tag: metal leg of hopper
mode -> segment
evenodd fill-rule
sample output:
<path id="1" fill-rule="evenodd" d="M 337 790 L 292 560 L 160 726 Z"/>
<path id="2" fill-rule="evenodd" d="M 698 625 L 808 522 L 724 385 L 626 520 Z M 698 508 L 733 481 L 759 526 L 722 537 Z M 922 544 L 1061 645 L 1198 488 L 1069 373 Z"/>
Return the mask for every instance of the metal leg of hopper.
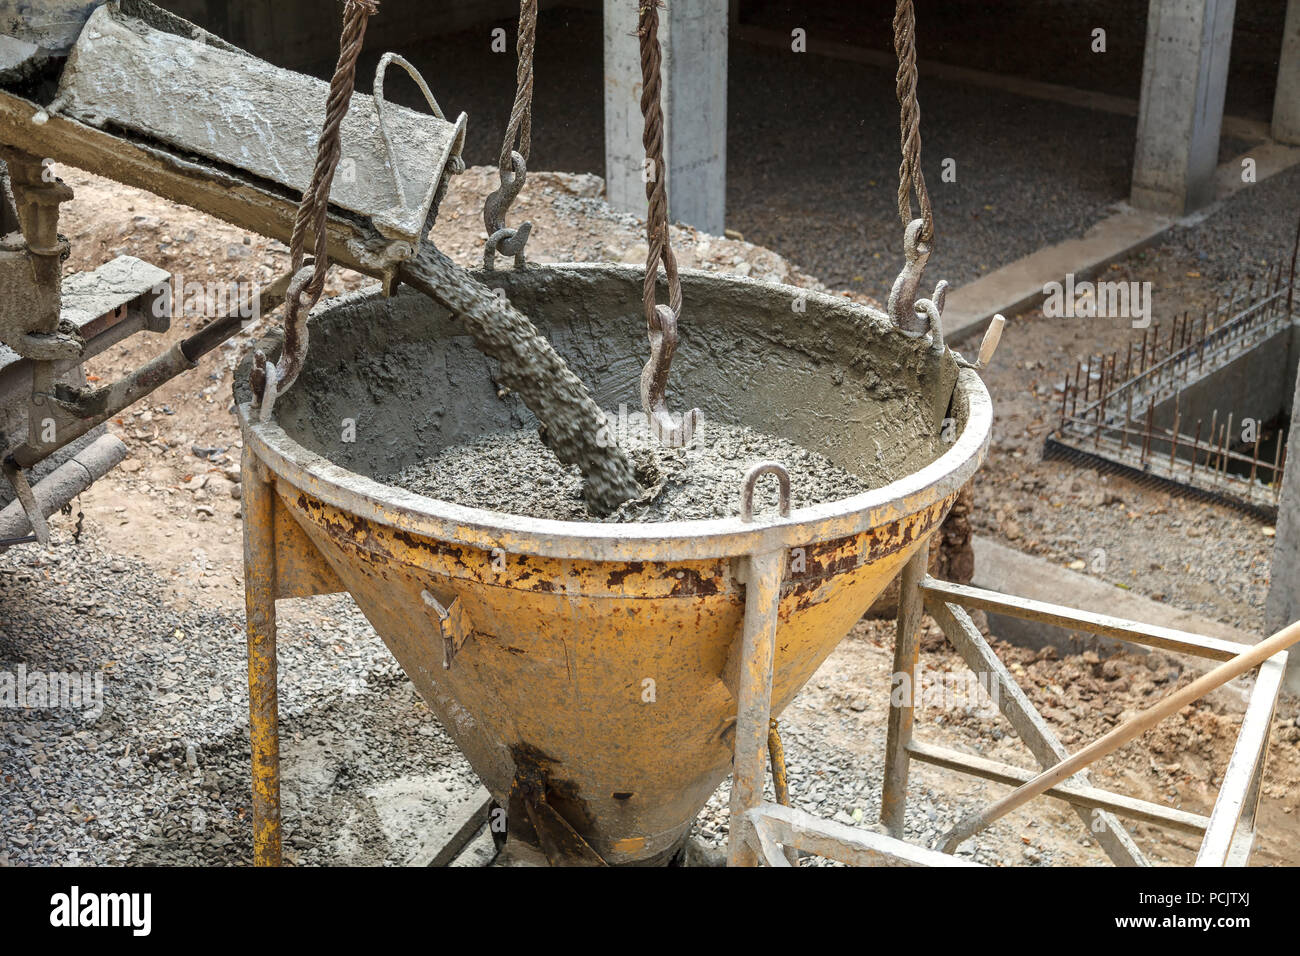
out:
<path id="1" fill-rule="evenodd" d="M 787 769 L 785 764 L 784 749 L 779 733 L 779 723 L 774 717 L 769 722 L 768 746 L 774 794 L 779 805 L 787 807 L 791 806 Z M 798 867 L 799 855 L 798 850 L 792 846 L 784 846 L 784 855 L 792 867 Z"/>
<path id="2" fill-rule="evenodd" d="M 908 747 L 911 742 L 915 701 L 918 690 L 916 680 L 922 607 L 920 584 L 928 571 L 929 541 L 928 537 L 906 565 L 901 574 L 895 647 L 891 683 L 881 816 L 881 820 L 890 836 L 899 839 L 903 838 L 909 763 Z M 895 682 L 902 680 L 902 695 L 896 695 Z M 901 702 L 895 703 L 896 696 L 901 696 Z"/>
<path id="3" fill-rule="evenodd" d="M 273 488 L 264 467 L 246 447 L 242 459 L 242 505 L 245 552 L 245 575 L 252 786 L 254 864 L 258 866 L 279 866 L 281 862 L 281 835 L 275 597 L 276 563 L 274 540 Z"/>
<path id="4" fill-rule="evenodd" d="M 781 582 L 785 572 L 786 552 L 782 550 L 745 557 L 740 576 L 747 587 L 738 686 L 737 722 L 735 729 L 728 854 L 728 866 L 756 866 L 757 858 L 746 837 L 745 828 L 752 826 L 745 814 L 761 805 L 766 771 L 774 655 Z"/>

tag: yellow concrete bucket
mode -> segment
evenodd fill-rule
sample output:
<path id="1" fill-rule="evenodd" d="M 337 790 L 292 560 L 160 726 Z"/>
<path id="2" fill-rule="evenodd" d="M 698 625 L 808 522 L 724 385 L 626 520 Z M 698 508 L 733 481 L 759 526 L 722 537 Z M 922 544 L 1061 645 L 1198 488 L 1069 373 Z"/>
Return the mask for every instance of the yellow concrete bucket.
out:
<path id="1" fill-rule="evenodd" d="M 255 829 L 258 862 L 278 862 L 278 783 L 274 685 L 274 599 L 347 589 L 507 815 L 511 838 L 584 862 L 662 863 L 681 846 L 697 814 L 731 768 L 747 632 L 762 627 L 764 600 L 754 582 L 755 557 L 767 556 L 770 621 L 775 623 L 770 713 L 779 713 L 944 517 L 955 496 L 981 463 L 991 430 L 991 404 L 979 377 L 952 357 L 895 330 L 883 314 L 845 299 L 728 276 L 684 272 L 683 287 L 690 314 L 673 368 L 675 391 L 711 420 L 743 424 L 799 443 L 851 471 L 882 462 L 896 479 L 867 493 L 778 515 L 648 524 L 561 522 L 479 510 L 421 496 L 373 480 L 449 446 L 488 432 L 536 427 L 515 395 L 498 396 L 492 366 L 453 317 L 416 293 L 337 299 L 312 320 L 308 368 L 263 424 L 249 401 L 247 362 L 235 379 L 244 443 Z M 638 376 L 646 355 L 640 269 L 601 265 L 535 268 L 483 276 L 529 315 L 591 389 L 602 409 L 637 408 Z"/>

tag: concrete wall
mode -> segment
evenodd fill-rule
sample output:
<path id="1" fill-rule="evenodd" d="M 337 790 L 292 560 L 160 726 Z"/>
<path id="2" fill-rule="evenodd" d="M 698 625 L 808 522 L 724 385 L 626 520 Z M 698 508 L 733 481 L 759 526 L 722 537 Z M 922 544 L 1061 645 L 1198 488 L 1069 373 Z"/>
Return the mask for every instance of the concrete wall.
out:
<path id="1" fill-rule="evenodd" d="M 1265 609 L 1265 627 L 1270 633 L 1300 618 L 1300 465 L 1291 453 L 1283 479 L 1283 488 L 1277 521 L 1269 589 Z M 1285 687 L 1291 692 L 1300 694 L 1300 651 L 1293 647 L 1289 655 Z M 1297 418 L 1293 417 L 1287 446 L 1293 454 L 1300 447 L 1300 429 L 1297 425 Z M 1292 400 L 1293 411 L 1300 403 L 1300 375 L 1293 371 L 1294 390 Z M 1292 350 L 1293 360 L 1300 351 L 1300 339 Z"/>
<path id="2" fill-rule="evenodd" d="M 1244 418 L 1253 418 L 1263 423 L 1291 408 L 1296 362 L 1296 345 L 1300 333 L 1294 326 L 1277 333 L 1248 352 L 1237 357 L 1228 365 L 1204 376 L 1182 392 L 1177 401 L 1180 418 L 1179 432 L 1194 435 L 1196 419 L 1203 419 L 1202 440 L 1208 440 L 1211 419 L 1217 410 L 1219 424 L 1225 423 L 1229 414 L 1233 415 L 1235 439 L 1241 438 L 1238 424 Z M 1172 427 L 1176 402 L 1172 398 L 1156 406 L 1152 419 L 1158 427 Z M 1145 414 L 1145 409 L 1134 408 L 1135 419 Z"/>
<path id="3" fill-rule="evenodd" d="M 282 67 L 301 70 L 333 61 L 337 54 L 343 5 L 312 0 L 274 0 L 270 2 L 245 0 L 155 0 L 160 5 L 260 57 Z M 367 27 L 366 47 L 400 51 L 402 47 L 438 35 L 452 33 L 499 21 L 517 21 L 519 8 L 517 0 L 439 0 L 435 4 L 422 0 L 385 0 Z M 561 7 L 598 8 L 598 0 L 539 0 L 540 9 Z M 509 46 L 513 52 L 514 29 L 510 30 Z"/>

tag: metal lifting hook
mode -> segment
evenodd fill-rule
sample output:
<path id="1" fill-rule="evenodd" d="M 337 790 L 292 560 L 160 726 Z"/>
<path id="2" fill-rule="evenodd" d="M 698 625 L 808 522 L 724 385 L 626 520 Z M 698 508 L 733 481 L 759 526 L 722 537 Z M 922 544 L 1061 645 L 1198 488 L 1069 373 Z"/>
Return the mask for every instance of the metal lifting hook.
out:
<path id="1" fill-rule="evenodd" d="M 915 310 L 917 295 L 931 250 L 931 245 L 920 238 L 924 223 L 922 219 L 914 219 L 906 227 L 904 239 L 905 263 L 892 288 L 888 301 L 888 313 L 893 324 L 909 337 L 918 338 L 926 333 L 929 326 L 923 315 L 918 315 Z"/>
<path id="2" fill-rule="evenodd" d="M 650 421 L 652 432 L 661 444 L 679 446 L 690 440 L 696 429 L 700 412 L 697 407 L 682 415 L 679 422 L 669 411 L 666 400 L 667 381 L 678 340 L 676 316 L 670 307 L 658 304 L 653 311 L 654 320 L 649 324 L 648 333 L 651 355 L 642 372 L 640 393 L 642 407 Z"/>
<path id="3" fill-rule="evenodd" d="M 942 318 L 948 284 L 947 280 L 940 280 L 937 284 L 932 298 L 917 299 L 913 306 L 914 313 L 926 322 L 921 334 L 927 331 L 931 334 L 931 351 L 941 353 L 945 351 L 945 345 Z"/>
<path id="4" fill-rule="evenodd" d="M 488 271 L 495 270 L 495 257 L 497 253 L 515 256 L 515 268 L 525 268 L 524 249 L 531 231 L 531 222 L 525 221 L 517 228 L 510 228 L 505 225 L 505 216 L 513 202 L 524 186 L 527 173 L 526 163 L 519 151 L 511 151 L 511 171 L 509 175 L 502 173 L 500 186 L 485 198 L 483 213 L 485 228 L 489 235 L 484 252 L 484 268 Z"/>

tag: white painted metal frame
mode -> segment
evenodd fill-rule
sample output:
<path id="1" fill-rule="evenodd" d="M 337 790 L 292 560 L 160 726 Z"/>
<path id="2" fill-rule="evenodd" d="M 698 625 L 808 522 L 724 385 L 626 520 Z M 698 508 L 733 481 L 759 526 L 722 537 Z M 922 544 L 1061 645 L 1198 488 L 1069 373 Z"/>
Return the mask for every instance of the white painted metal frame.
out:
<path id="1" fill-rule="evenodd" d="M 1044 769 L 1068 754 L 972 622 L 965 609 L 982 609 L 1051 625 L 1060 625 L 1129 642 L 1223 662 L 1248 649 L 1247 645 L 941 581 L 924 576 L 924 557 L 914 560 L 903 573 L 894 672 L 915 680 L 921 611 L 929 613 L 971 669 L 996 681 L 999 707 Z M 1084 771 L 1045 794 L 1071 804 L 1110 858 L 1119 865 L 1147 865 L 1144 858 L 1116 816 L 1203 836 L 1196 866 L 1245 866 L 1254 844 L 1255 825 L 1271 723 L 1286 663 L 1286 653 L 1279 653 L 1262 664 L 1217 798 L 1209 818 L 1093 787 Z M 891 702 L 881 820 L 893 836 L 901 838 L 909 762 L 915 760 L 1015 787 L 1036 776 L 1035 772 L 912 739 L 912 709 Z"/>
<path id="2" fill-rule="evenodd" d="M 891 696 L 881 818 L 888 835 L 837 823 L 762 799 L 782 551 L 744 558 L 748 592 L 742 642 L 744 669 L 739 682 L 728 865 L 790 867 L 789 848 L 856 866 L 976 866 L 952 855 L 902 841 L 909 763 L 914 760 L 1014 787 L 1036 777 L 1036 772 L 912 739 L 915 695 Z M 915 681 L 922 611 L 931 615 L 972 670 L 996 682 L 998 706 L 1044 769 L 1069 754 L 970 619 L 965 608 L 977 608 L 1218 661 L 1230 659 L 1248 648 L 1238 643 L 940 581 L 925 575 L 929 544 L 924 542 L 902 572 L 894 673 Z M 1252 851 L 1270 728 L 1286 663 L 1286 653 L 1279 653 L 1261 665 L 1218 796 L 1209 817 L 1093 787 L 1085 770 L 1044 794 L 1069 803 L 1108 856 L 1119 865 L 1149 865 L 1118 817 L 1202 836 L 1196 866 L 1245 866 Z"/>
<path id="3" fill-rule="evenodd" d="M 909 844 L 898 838 L 821 819 L 798 809 L 763 800 L 773 669 L 781 584 L 787 553 L 781 549 L 743 557 L 740 571 L 747 589 L 737 693 L 737 718 L 733 741 L 733 780 L 730 804 L 728 866 L 793 866 L 788 850 L 803 851 L 851 865 L 878 866 L 978 866 L 949 854 Z M 922 541 L 905 574 L 914 574 L 917 566 L 923 570 L 929 541 Z"/>

